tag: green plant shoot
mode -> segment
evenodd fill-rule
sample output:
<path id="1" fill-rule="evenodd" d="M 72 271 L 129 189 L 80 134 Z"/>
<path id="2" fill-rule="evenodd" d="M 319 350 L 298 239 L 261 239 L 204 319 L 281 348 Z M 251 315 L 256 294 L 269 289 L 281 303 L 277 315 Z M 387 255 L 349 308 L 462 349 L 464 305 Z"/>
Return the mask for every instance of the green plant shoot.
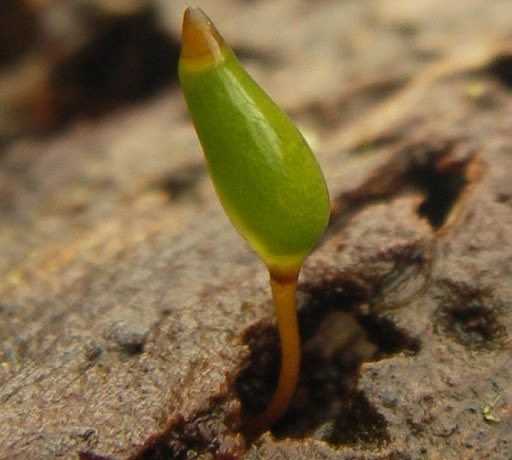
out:
<path id="1" fill-rule="evenodd" d="M 287 409 L 296 384 L 300 359 L 300 349 L 295 304 L 295 294 L 298 275 L 303 262 L 324 231 L 329 217 L 329 197 L 322 172 L 310 148 L 291 120 L 270 98 L 245 71 L 206 15 L 199 8 L 188 8 L 184 14 L 181 54 L 179 64 L 179 78 L 188 108 L 205 155 L 210 175 L 221 203 L 231 222 L 268 267 L 281 342 L 281 372 L 275 393 L 265 411 L 249 422 L 248 429 L 254 432 L 260 431 L 276 421 Z"/>

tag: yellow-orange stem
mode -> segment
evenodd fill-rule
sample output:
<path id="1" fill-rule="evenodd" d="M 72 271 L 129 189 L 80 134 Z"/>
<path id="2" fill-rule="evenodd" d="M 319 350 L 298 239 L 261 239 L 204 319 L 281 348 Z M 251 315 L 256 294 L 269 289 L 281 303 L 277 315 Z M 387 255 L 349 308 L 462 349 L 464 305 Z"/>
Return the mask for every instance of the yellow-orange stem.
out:
<path id="1" fill-rule="evenodd" d="M 253 419 L 249 420 L 246 426 L 246 431 L 253 434 L 258 434 L 276 422 L 287 410 L 294 392 L 298 376 L 300 364 L 300 341 L 298 327 L 295 298 L 297 283 L 297 275 L 289 277 L 275 276 L 271 275 L 270 282 L 275 308 L 281 347 L 281 361 L 280 372 L 277 387 L 269 403 L 264 411 Z"/>

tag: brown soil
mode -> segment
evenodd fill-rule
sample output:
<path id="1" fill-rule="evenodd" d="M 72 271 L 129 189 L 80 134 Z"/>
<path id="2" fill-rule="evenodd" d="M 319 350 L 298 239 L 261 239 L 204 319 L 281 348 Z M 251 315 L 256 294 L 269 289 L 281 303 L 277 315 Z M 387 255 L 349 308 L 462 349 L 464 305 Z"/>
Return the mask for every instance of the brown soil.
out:
<path id="1" fill-rule="evenodd" d="M 239 432 L 243 417 L 262 409 L 274 386 L 280 357 L 266 270 L 231 227 L 218 204 L 174 76 L 183 2 L 79 2 L 5 1 L 0 58 L 0 458 L 167 459 L 512 459 L 512 148 L 512 7 L 505 2 L 470 0 L 273 2 L 196 2 L 207 11 L 253 75 L 294 118 L 310 140 L 325 171 L 332 199 L 332 218 L 325 237 L 304 265 L 298 296 L 303 362 L 297 393 L 286 417 L 257 439 L 247 439 Z"/>

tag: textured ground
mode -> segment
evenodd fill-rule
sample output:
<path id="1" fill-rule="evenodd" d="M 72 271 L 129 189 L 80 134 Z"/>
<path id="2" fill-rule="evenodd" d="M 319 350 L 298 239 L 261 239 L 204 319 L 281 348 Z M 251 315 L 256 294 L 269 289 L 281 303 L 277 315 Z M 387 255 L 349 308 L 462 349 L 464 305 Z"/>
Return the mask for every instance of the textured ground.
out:
<path id="1" fill-rule="evenodd" d="M 317 152 L 329 185 L 333 214 L 326 236 L 304 266 L 298 297 L 304 361 L 296 396 L 285 419 L 255 441 L 240 435 L 241 417 L 262 407 L 272 389 L 279 357 L 266 271 L 229 224 L 216 200 L 174 76 L 183 1 L 24 1 L 3 3 L 0 19 L 0 182 L 0 458 L 191 459 L 508 459 L 512 457 L 512 188 L 512 6 L 502 0 L 380 1 L 195 2 L 207 11 L 253 75 L 295 119 Z"/>

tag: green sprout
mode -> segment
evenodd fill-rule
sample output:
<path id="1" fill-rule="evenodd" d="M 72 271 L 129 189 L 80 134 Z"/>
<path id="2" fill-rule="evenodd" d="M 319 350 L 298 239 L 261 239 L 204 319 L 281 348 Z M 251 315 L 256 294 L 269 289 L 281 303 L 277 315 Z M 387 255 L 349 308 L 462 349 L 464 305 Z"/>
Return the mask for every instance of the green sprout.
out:
<path id="1" fill-rule="evenodd" d="M 486 403 L 482 408 L 482 415 L 485 421 L 490 422 L 494 422 L 494 423 L 499 421 L 492 413 L 492 409 L 493 409 L 500 398 L 499 394 L 492 403 Z"/>
<path id="2" fill-rule="evenodd" d="M 308 144 L 290 119 L 255 82 L 242 67 L 207 16 L 199 9 L 189 7 L 184 14 L 181 54 L 179 64 L 179 79 L 194 126 L 203 149 L 211 178 L 220 201 L 232 224 L 261 258 L 268 268 L 281 344 L 281 368 L 277 387 L 266 410 L 248 423 L 247 431 L 256 432 L 263 430 L 280 418 L 287 409 L 295 388 L 300 362 L 300 344 L 295 303 L 297 280 L 303 261 L 324 232 L 329 216 L 329 197 L 323 174 Z"/>

